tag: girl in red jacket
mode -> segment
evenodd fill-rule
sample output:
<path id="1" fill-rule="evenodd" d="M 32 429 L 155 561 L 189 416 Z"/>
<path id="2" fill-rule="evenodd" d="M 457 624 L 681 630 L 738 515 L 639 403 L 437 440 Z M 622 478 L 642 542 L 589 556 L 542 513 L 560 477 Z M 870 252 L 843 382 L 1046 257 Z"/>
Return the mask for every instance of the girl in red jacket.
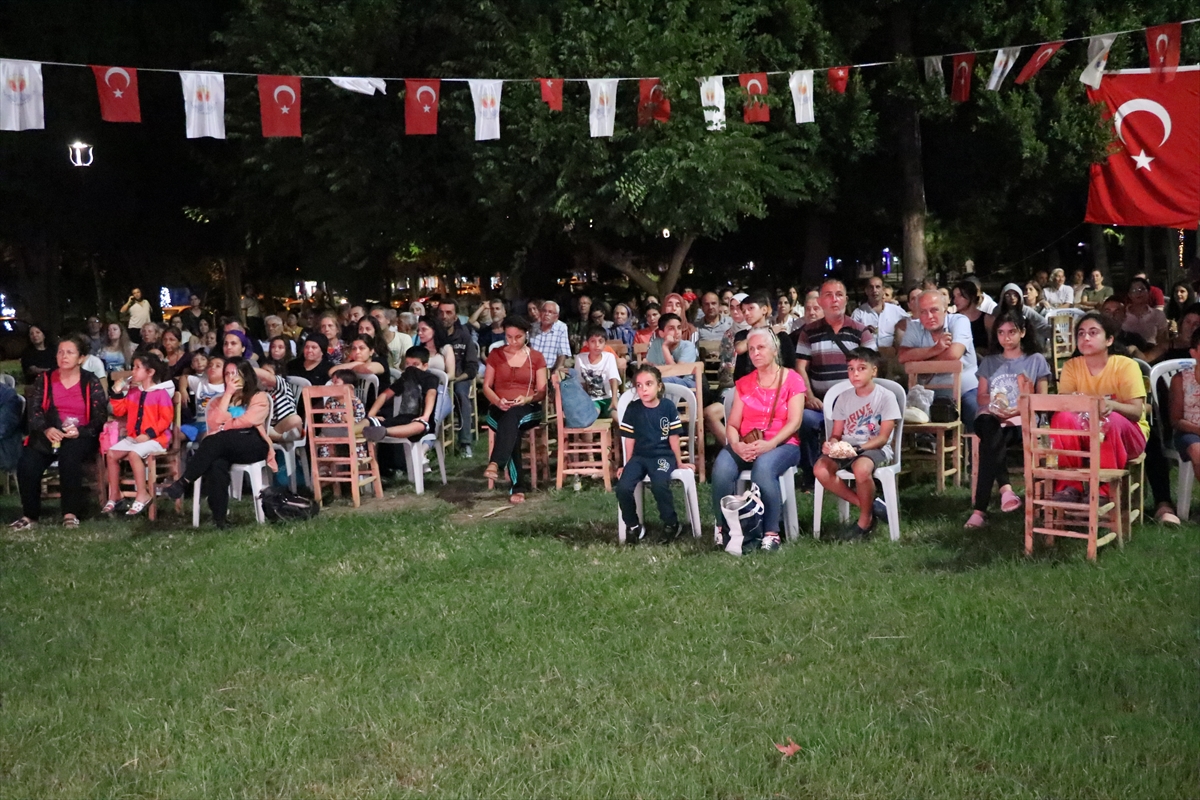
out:
<path id="1" fill-rule="evenodd" d="M 133 503 L 126 512 L 127 516 L 136 516 L 154 499 L 146 483 L 146 458 L 151 455 L 165 453 L 170 440 L 174 418 L 174 384 L 170 381 L 169 368 L 163 360 L 153 354 L 140 354 L 134 357 L 129 393 L 120 397 L 124 382 L 118 380 L 113 387 L 112 412 L 117 417 L 126 417 L 126 436 L 110 448 L 106 455 L 108 482 L 108 500 L 101 513 L 112 513 L 120 499 L 120 462 L 127 459 L 130 463 L 137 492 Z"/>

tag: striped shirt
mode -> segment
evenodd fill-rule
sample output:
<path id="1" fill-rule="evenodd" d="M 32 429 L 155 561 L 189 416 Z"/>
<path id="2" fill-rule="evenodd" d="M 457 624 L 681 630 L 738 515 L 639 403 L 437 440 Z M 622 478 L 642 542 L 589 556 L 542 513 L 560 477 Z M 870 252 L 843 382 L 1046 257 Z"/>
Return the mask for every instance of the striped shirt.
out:
<path id="1" fill-rule="evenodd" d="M 811 389 L 818 398 L 823 397 L 828 389 L 838 382 L 847 379 L 847 353 L 860 346 L 875 349 L 874 335 L 867 327 L 849 317 L 844 317 L 841 329 L 835 334 L 828 322 L 824 319 L 809 323 L 802 327 L 797 334 L 796 347 L 796 359 L 807 361 L 807 372 Z"/>

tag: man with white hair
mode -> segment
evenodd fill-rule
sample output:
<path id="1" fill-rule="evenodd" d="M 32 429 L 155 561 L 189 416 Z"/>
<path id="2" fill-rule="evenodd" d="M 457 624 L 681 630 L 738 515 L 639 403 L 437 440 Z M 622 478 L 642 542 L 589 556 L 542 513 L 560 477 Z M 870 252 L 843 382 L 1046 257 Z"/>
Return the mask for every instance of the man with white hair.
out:
<path id="1" fill-rule="evenodd" d="M 277 315 L 272 314 L 265 317 L 263 321 L 266 329 L 266 338 L 258 340 L 259 346 L 264 353 L 270 353 L 270 340 L 278 336 L 282 336 L 287 338 L 284 334 L 284 324 L 282 318 Z M 295 341 L 288 340 L 290 358 L 296 358 Z"/>
<path id="2" fill-rule="evenodd" d="M 962 361 L 961 388 L 961 417 L 967 432 L 972 432 L 977 412 L 977 359 L 970 324 L 966 317 L 958 314 L 947 314 L 946 299 L 939 291 L 927 290 L 918 297 L 918 324 L 909 324 L 899 348 L 900 363 L 958 360 Z M 935 383 L 949 383 L 949 376 L 937 375 L 927 379 Z M 936 390 L 934 394 L 945 394 L 944 390 Z"/>
<path id="3" fill-rule="evenodd" d="M 534 328 L 530 341 L 530 346 L 541 354 L 552 371 L 563 375 L 566 359 L 572 357 L 567 326 L 559 318 L 560 311 L 557 302 L 547 301 L 541 306 L 538 326 Z"/>
<path id="4" fill-rule="evenodd" d="M 1065 283 L 1065 273 L 1063 269 L 1057 268 L 1050 273 L 1049 283 L 1042 291 L 1042 299 L 1049 308 L 1068 308 L 1074 306 L 1074 289 Z"/>

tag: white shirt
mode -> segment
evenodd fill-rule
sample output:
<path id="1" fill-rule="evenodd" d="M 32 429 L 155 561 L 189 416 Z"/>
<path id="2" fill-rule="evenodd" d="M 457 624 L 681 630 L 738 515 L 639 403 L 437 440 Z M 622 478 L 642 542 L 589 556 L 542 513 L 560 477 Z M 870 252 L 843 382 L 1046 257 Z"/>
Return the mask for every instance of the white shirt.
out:
<path id="1" fill-rule="evenodd" d="M 1043 288 L 1043 298 L 1046 303 L 1052 306 L 1070 306 L 1074 304 L 1074 290 L 1068 285 L 1064 284 L 1057 289 L 1050 287 Z"/>
<path id="2" fill-rule="evenodd" d="M 869 304 L 864 302 L 851 314 L 851 319 L 871 329 L 876 338 L 876 347 L 894 347 L 894 335 L 896 324 L 907 316 L 904 311 L 899 305 L 892 303 L 885 303 L 881 312 L 876 312 Z"/>
<path id="3" fill-rule="evenodd" d="M 983 293 L 979 303 L 979 309 L 985 314 L 994 314 L 998 304 L 996 300 L 986 293 Z"/>
<path id="4" fill-rule="evenodd" d="M 151 307 L 149 301 L 144 299 L 132 303 L 129 308 L 129 313 L 128 330 L 139 331 L 145 325 L 151 322 Z"/>

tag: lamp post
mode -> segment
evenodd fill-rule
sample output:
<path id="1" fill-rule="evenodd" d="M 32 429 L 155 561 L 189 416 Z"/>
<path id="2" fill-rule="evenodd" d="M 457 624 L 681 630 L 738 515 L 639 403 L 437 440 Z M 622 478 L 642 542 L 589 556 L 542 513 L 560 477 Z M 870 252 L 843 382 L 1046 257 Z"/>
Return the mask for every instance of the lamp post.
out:
<path id="1" fill-rule="evenodd" d="M 91 145 L 78 140 L 68 145 L 68 155 L 70 163 L 75 167 L 90 167 L 94 160 L 93 149 Z M 92 272 L 94 280 L 98 314 L 103 313 L 103 292 L 99 272 L 90 252 L 85 252 L 85 260 Z M 79 200 L 82 219 L 82 213 L 85 209 L 85 188 L 84 173 L 79 171 Z M 85 251 L 91 249 L 85 247 Z"/>
<path id="2" fill-rule="evenodd" d="M 92 165 L 94 157 L 91 145 L 84 143 L 80 141 L 76 141 L 68 146 L 69 155 L 69 159 L 72 165 L 76 167 L 87 167 Z"/>

